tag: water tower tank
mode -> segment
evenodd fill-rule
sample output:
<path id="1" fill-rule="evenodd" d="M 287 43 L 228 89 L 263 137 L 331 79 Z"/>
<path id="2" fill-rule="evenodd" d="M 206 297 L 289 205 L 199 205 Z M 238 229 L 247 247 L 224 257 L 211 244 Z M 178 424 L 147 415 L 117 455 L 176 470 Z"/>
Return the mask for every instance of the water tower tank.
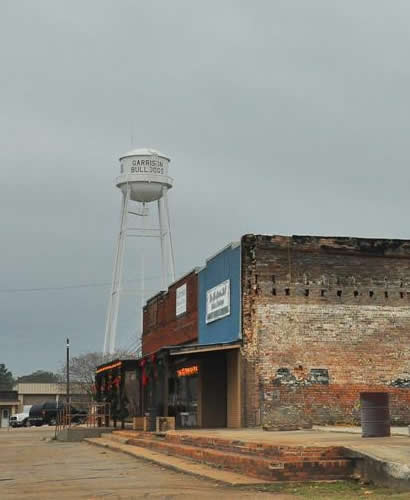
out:
<path id="1" fill-rule="evenodd" d="M 168 170 L 170 159 L 156 150 L 143 148 L 131 151 L 120 157 L 120 164 L 121 174 L 115 181 L 116 185 L 124 192 L 127 188 L 127 183 L 130 187 L 130 199 L 139 202 L 150 202 L 161 199 L 163 188 L 171 189 L 173 180 L 168 175 Z"/>

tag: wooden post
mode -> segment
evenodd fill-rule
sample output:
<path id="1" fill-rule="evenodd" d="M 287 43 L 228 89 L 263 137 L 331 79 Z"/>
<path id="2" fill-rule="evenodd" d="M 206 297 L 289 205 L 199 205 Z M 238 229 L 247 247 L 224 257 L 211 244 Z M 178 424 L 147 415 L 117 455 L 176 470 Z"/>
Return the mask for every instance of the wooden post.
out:
<path id="1" fill-rule="evenodd" d="M 163 384 L 163 409 L 164 417 L 168 417 L 168 392 L 169 394 L 168 380 L 169 374 L 168 376 L 169 364 L 168 352 L 164 352 L 164 363 Z"/>
<path id="2" fill-rule="evenodd" d="M 144 403 L 145 397 L 144 390 L 145 390 L 143 382 L 143 378 L 142 375 L 144 367 L 140 371 L 140 376 L 139 378 L 140 382 L 140 386 L 141 408 L 141 416 L 144 417 L 145 415 L 145 401 Z"/>

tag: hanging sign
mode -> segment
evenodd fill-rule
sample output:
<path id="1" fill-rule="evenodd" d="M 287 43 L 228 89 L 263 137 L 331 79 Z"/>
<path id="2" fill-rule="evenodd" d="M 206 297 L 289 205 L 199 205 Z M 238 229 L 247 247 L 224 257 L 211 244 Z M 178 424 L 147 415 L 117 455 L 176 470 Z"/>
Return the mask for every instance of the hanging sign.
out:
<path id="1" fill-rule="evenodd" d="M 181 286 L 176 289 L 176 316 L 178 316 L 184 314 L 187 310 L 187 287 L 186 282 L 185 284 Z"/>
<path id="2" fill-rule="evenodd" d="M 206 323 L 209 323 L 227 316 L 230 315 L 230 280 L 226 280 L 213 288 L 207 291 L 206 310 Z"/>

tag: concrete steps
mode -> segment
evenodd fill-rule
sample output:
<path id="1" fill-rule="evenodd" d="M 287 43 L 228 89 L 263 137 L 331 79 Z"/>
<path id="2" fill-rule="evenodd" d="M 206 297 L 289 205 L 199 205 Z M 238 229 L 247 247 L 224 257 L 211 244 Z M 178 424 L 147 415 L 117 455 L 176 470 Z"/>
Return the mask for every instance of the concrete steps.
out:
<path id="1" fill-rule="evenodd" d="M 343 447 L 323 447 L 277 446 L 258 443 L 235 441 L 174 433 L 157 434 L 131 431 L 117 431 L 103 438 L 119 445 L 149 450 L 155 453 L 179 458 L 236 473 L 242 474 L 266 481 L 275 481 L 338 480 L 352 477 L 354 469 L 354 460 L 345 457 Z"/>
<path id="2" fill-rule="evenodd" d="M 113 451 L 125 453 L 136 458 L 145 460 L 165 468 L 207 479 L 232 486 L 250 486 L 268 484 L 268 481 L 258 479 L 245 475 L 229 471 L 219 469 L 178 457 L 165 455 L 148 449 L 122 443 L 119 439 L 108 439 L 107 434 L 105 437 L 97 438 L 88 438 L 84 440 L 89 444 L 96 446 L 105 448 Z"/>

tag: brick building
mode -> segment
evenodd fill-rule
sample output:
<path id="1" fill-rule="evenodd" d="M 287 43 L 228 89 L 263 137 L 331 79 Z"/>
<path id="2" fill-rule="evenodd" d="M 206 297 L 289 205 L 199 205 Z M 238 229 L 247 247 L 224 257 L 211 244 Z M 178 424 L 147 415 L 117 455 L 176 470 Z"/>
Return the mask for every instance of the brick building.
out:
<path id="1" fill-rule="evenodd" d="M 199 269 L 195 268 L 170 285 L 167 291 L 163 291 L 148 300 L 143 310 L 143 332 L 142 345 L 143 355 L 152 354 L 164 346 L 177 345 L 196 342 L 198 335 L 198 307 L 197 303 L 198 297 L 198 286 L 197 282 Z M 179 303 L 179 309 L 177 309 L 177 294 Z"/>
<path id="2" fill-rule="evenodd" d="M 361 392 L 389 392 L 393 424 L 410 424 L 410 241 L 338 237 L 245 235 L 239 243 L 229 245 L 208 260 L 203 268 L 194 270 L 148 301 L 144 311 L 143 354 L 141 380 L 144 386 L 142 408 L 155 408 L 158 414 L 176 416 L 178 426 L 232 427 L 265 425 L 272 428 L 307 425 L 311 423 L 359 423 L 359 400 Z"/>
<path id="3" fill-rule="evenodd" d="M 245 425 L 272 424 L 308 418 L 315 423 L 358 422 L 360 392 L 371 391 L 390 392 L 392 422 L 410 424 L 410 241 L 354 238 L 246 235 L 242 239 L 242 313 L 244 376 L 246 380 L 244 413 L 243 418 Z"/>
<path id="4" fill-rule="evenodd" d="M 141 415 L 154 413 L 159 416 L 175 416 L 178 426 L 198 426 L 198 371 L 188 371 L 194 363 L 185 363 L 186 359 L 175 358 L 170 355 L 170 351 L 181 346 L 196 344 L 198 339 L 198 275 L 199 269 L 195 268 L 170 285 L 168 289 L 148 299 L 143 311 L 142 358 L 139 362 L 139 379 L 141 387 Z"/>

